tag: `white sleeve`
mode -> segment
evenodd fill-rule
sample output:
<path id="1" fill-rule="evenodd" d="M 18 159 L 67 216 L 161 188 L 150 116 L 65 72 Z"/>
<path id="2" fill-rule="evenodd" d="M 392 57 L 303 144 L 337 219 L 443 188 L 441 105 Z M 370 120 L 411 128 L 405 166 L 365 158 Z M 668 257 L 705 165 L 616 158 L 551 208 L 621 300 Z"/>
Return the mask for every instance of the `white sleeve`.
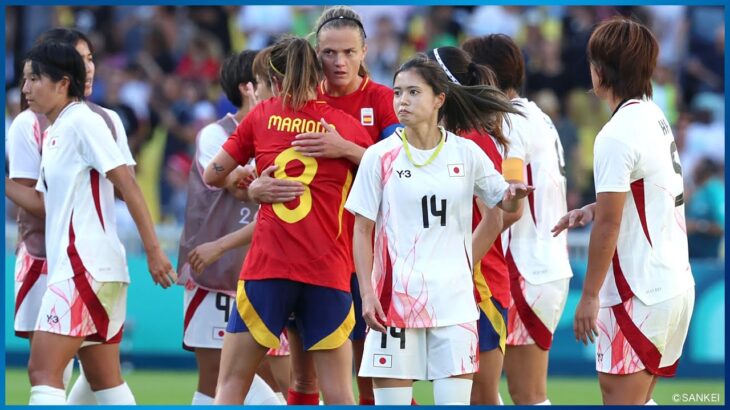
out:
<path id="1" fill-rule="evenodd" d="M 383 188 L 379 156 L 372 148 L 368 148 L 365 152 L 362 158 L 351 190 L 345 205 L 345 208 L 352 213 L 361 215 L 370 220 L 375 221 L 381 204 L 383 192 Z"/>
<path id="2" fill-rule="evenodd" d="M 210 162 L 221 149 L 228 137 L 223 129 L 220 125 L 213 123 L 205 127 L 200 131 L 196 142 L 198 155 L 198 161 L 202 169 L 205 169 Z"/>
<path id="3" fill-rule="evenodd" d="M 128 137 L 125 129 L 120 117 L 115 111 L 105 108 L 105 110 L 112 120 L 113 125 L 114 125 L 117 138 L 116 142 L 128 166 L 135 166 L 136 162 L 133 157 L 130 150 L 128 143 Z"/>
<path id="4" fill-rule="evenodd" d="M 517 158 L 522 160 L 526 165 L 529 161 L 528 154 L 529 153 L 528 138 L 528 122 L 526 118 L 518 115 L 509 115 L 509 123 L 504 122 L 504 128 L 508 142 L 509 148 L 507 154 L 507 158 Z"/>
<path id="5" fill-rule="evenodd" d="M 19 114 L 11 124 L 8 131 L 7 142 L 8 146 L 9 178 L 39 179 L 41 156 L 41 133 L 40 126 L 34 114 L 29 111 Z"/>
<path id="6" fill-rule="evenodd" d="M 79 148 L 83 159 L 93 168 L 105 176 L 107 172 L 127 163 L 103 119 L 99 115 L 91 113 L 94 115 L 87 115 L 83 120 L 75 123 L 74 128 L 78 137 Z"/>
<path id="7" fill-rule="evenodd" d="M 627 144 L 614 138 L 599 135 L 595 142 L 594 151 L 594 180 L 596 193 L 605 192 L 628 192 L 630 189 L 630 180 L 631 174 L 638 160 L 638 157 L 632 148 Z"/>
<path id="8" fill-rule="evenodd" d="M 475 194 L 491 209 L 502 200 L 505 192 L 509 184 L 504 179 L 496 170 L 492 162 L 484 152 L 473 142 L 469 141 L 473 145 L 470 150 L 472 154 L 472 169 L 475 176 L 474 187 Z"/>

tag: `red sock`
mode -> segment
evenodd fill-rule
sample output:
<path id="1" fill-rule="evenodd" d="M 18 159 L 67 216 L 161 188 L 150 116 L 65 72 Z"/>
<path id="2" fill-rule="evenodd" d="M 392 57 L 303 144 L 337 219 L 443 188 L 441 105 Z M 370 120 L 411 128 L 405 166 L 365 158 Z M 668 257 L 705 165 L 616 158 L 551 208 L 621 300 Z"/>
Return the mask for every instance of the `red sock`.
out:
<path id="1" fill-rule="evenodd" d="M 290 389 L 288 390 L 287 405 L 319 405 L 319 393 L 301 393 Z"/>
<path id="2" fill-rule="evenodd" d="M 359 404 L 362 405 L 375 405 L 374 399 L 370 399 L 362 398 L 362 396 L 359 400 Z"/>
<path id="3" fill-rule="evenodd" d="M 415 400 L 415 398 L 412 398 L 411 406 L 412 405 L 413 405 L 417 406 L 418 404 Z"/>

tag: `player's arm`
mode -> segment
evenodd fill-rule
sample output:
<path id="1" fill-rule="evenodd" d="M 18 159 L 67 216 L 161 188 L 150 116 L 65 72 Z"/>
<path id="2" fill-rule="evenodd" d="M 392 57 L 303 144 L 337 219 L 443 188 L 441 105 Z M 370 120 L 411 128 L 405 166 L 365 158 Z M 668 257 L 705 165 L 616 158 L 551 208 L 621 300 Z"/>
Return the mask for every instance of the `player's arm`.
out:
<path id="1" fill-rule="evenodd" d="M 169 275 L 173 272 L 171 263 L 162 250 L 155 232 L 151 217 L 143 198 L 142 193 L 136 181 L 132 176 L 127 165 L 121 165 L 111 170 L 106 173 L 106 178 L 113 183 L 123 197 L 130 213 L 135 222 L 147 255 L 148 266 L 154 282 L 165 288 L 169 287 L 172 283 L 172 279 Z"/>
<path id="2" fill-rule="evenodd" d="M 206 167 L 203 176 L 204 182 L 209 185 L 221 188 L 232 182 L 227 178 L 239 165 L 234 158 L 223 149 L 221 149 L 213 158 Z"/>
<path id="3" fill-rule="evenodd" d="M 358 166 L 366 149 L 342 137 L 336 129 L 329 124 L 322 118 L 320 122 L 324 128 L 325 132 L 302 133 L 297 135 L 291 145 L 299 152 L 306 156 L 312 157 L 333 158 L 344 158 Z"/>
<path id="4" fill-rule="evenodd" d="M 526 185 L 521 182 L 509 182 L 502 200 L 496 205 L 507 213 L 515 212 L 521 206 L 520 201 L 534 191 L 534 187 Z"/>
<path id="5" fill-rule="evenodd" d="M 588 252 L 588 263 L 581 298 L 576 309 L 574 324 L 575 337 L 586 345 L 589 339 L 592 344 L 598 335 L 598 330 L 596 322 L 599 306 L 598 293 L 607 273 L 615 251 L 621 222 L 623 209 L 626 198 L 626 192 L 599 192 L 595 206 L 595 218 L 590 238 Z"/>
<path id="6" fill-rule="evenodd" d="M 486 205 L 482 200 L 477 198 L 476 203 L 482 218 L 477 226 L 474 230 L 472 237 L 473 259 L 475 263 L 481 260 L 487 253 L 491 247 L 498 238 L 503 229 L 502 222 L 504 212 L 494 207 L 490 209 Z"/>
<path id="7" fill-rule="evenodd" d="M 254 221 L 247 225 L 216 240 L 202 244 L 193 249 L 188 255 L 188 260 L 194 272 L 200 273 L 207 267 L 218 260 L 227 251 L 250 244 L 256 223 L 255 219 Z"/>
<path id="8" fill-rule="evenodd" d="M 370 328 L 376 331 L 385 333 L 385 327 L 382 325 L 386 318 L 379 301 L 372 286 L 373 249 L 372 242 L 372 238 L 375 222 L 361 215 L 356 214 L 355 218 L 353 242 L 353 253 L 355 265 L 362 301 L 362 313 L 363 317 Z"/>
<path id="9" fill-rule="evenodd" d="M 45 208 L 42 194 L 33 188 L 36 184 L 36 180 L 23 178 L 17 178 L 11 179 L 6 176 L 5 181 L 5 196 L 18 206 L 35 216 L 41 218 L 45 218 Z"/>

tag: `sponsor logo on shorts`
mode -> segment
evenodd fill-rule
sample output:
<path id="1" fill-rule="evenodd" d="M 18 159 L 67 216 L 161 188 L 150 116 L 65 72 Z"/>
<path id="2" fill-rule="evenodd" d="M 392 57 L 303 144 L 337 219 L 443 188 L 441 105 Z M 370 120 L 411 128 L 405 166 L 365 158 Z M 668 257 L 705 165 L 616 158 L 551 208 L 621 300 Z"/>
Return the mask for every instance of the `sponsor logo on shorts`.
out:
<path id="1" fill-rule="evenodd" d="M 212 331 L 213 332 L 212 336 L 214 340 L 222 340 L 224 336 L 225 332 L 225 328 L 221 327 L 214 327 Z"/>
<path id="2" fill-rule="evenodd" d="M 374 354 L 373 357 L 373 366 L 375 367 L 388 368 L 392 368 L 392 355 Z"/>
<path id="3" fill-rule="evenodd" d="M 59 318 L 58 316 L 54 314 L 49 314 L 51 315 L 46 315 L 47 317 L 47 323 L 52 325 L 54 324 L 58 324 L 59 322 Z"/>

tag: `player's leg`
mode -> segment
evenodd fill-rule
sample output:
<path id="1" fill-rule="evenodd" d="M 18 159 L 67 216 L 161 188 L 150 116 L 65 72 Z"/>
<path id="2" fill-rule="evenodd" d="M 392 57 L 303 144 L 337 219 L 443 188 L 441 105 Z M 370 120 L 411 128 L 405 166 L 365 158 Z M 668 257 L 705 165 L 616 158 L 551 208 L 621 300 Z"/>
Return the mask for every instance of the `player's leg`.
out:
<path id="1" fill-rule="evenodd" d="M 276 393 L 282 403 L 286 404 L 286 396 L 284 395 L 288 393 L 291 374 L 290 353 L 290 348 L 287 335 L 286 329 L 280 336 L 280 349 L 271 349 L 267 352 L 267 356 L 264 363 L 268 364 L 270 370 L 272 381 L 271 387 Z"/>
<path id="2" fill-rule="evenodd" d="M 352 349 L 349 337 L 355 323 L 353 306 L 351 294 L 345 291 L 325 287 L 310 285 L 305 285 L 295 311 L 295 319 L 302 338 L 303 348 L 308 351 L 313 351 L 313 358 L 320 386 L 325 404 L 354 404 L 354 397 L 352 389 Z"/>
<path id="3" fill-rule="evenodd" d="M 504 367 L 507 378 L 509 393 L 514 403 L 518 405 L 526 405 L 542 403 L 547 400 L 547 388 L 546 384 L 547 377 L 548 351 L 542 349 L 534 343 L 527 345 L 507 345 L 504 361 Z"/>
<path id="4" fill-rule="evenodd" d="M 276 279 L 239 281 L 237 296 L 224 337 L 215 401 L 216 404 L 239 404 L 243 402 L 250 389 L 256 370 L 270 348 L 279 348 L 279 336 L 290 314 L 300 286 L 296 282 Z"/>
<path id="5" fill-rule="evenodd" d="M 212 404 L 213 397 L 215 396 L 215 390 L 217 383 L 221 353 L 221 349 L 205 348 L 195 347 L 195 356 L 198 369 L 198 381 L 196 395 L 198 401 L 206 398 L 198 396 L 205 396 L 210 399 L 208 404 Z M 206 404 L 204 403 L 192 403 L 195 404 Z"/>
<path id="6" fill-rule="evenodd" d="M 479 356 L 477 321 L 469 323 L 426 329 L 427 361 L 427 378 L 434 381 L 434 404 L 439 405 L 469 405 L 471 400 L 472 380 L 474 373 L 478 372 L 480 367 Z"/>
<path id="7" fill-rule="evenodd" d="M 93 391 L 99 405 L 131 405 L 135 404 L 135 399 L 129 388 L 122 378 L 120 360 L 119 343 L 106 343 L 85 346 L 79 350 L 78 356 L 82 365 L 91 390 Z"/>
<path id="8" fill-rule="evenodd" d="M 506 323 L 507 309 L 503 307 L 493 298 L 480 302 L 480 318 L 478 323 L 479 341 L 479 371 L 474 374 L 471 395 L 471 405 L 497 405 L 502 404 L 499 394 L 499 386 L 503 366 L 506 337 Z"/>
<path id="9" fill-rule="evenodd" d="M 290 326 L 287 330 L 289 344 L 290 348 L 291 376 L 290 387 L 288 391 L 287 404 L 292 405 L 318 405 L 320 396 L 317 377 L 313 357 L 313 352 L 304 351 L 303 343 L 295 327 Z"/>
<path id="10" fill-rule="evenodd" d="M 74 337 L 42 331 L 35 331 L 28 366 L 28 373 L 31 386 L 30 404 L 48 405 L 57 404 L 65 404 L 66 400 L 63 382 L 63 372 L 67 364 L 74 356 L 83 342 L 83 337 Z"/>
<path id="11" fill-rule="evenodd" d="M 636 373 L 619 375 L 599 372 L 598 377 L 602 395 L 604 405 L 642 405 L 646 403 L 646 398 L 653 382 L 654 376 L 646 370 L 642 370 Z"/>

